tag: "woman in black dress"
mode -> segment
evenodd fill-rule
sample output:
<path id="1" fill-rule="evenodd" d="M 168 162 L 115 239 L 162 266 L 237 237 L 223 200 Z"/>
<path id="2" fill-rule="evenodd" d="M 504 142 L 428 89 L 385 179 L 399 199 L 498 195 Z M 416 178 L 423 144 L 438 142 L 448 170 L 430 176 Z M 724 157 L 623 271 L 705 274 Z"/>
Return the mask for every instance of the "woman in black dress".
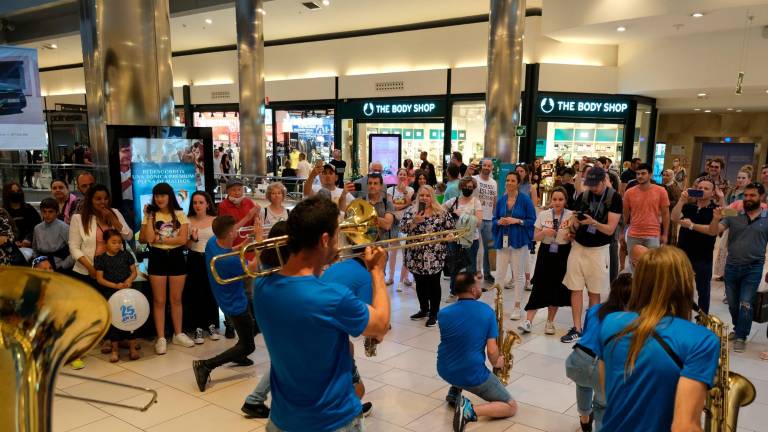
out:
<path id="1" fill-rule="evenodd" d="M 545 334 L 555 334 L 554 320 L 558 306 L 570 306 L 570 292 L 562 282 L 566 271 L 568 256 L 571 248 L 569 236 L 570 220 L 572 212 L 565 208 L 568 193 L 561 187 L 555 187 L 551 194 L 550 209 L 542 210 L 538 215 L 535 225 L 534 240 L 541 241 L 534 273 L 532 280 L 532 291 L 525 309 L 527 314 L 526 319 L 518 328 L 524 333 L 531 332 L 535 315 L 538 309 L 548 307 L 547 321 L 545 325 Z"/>

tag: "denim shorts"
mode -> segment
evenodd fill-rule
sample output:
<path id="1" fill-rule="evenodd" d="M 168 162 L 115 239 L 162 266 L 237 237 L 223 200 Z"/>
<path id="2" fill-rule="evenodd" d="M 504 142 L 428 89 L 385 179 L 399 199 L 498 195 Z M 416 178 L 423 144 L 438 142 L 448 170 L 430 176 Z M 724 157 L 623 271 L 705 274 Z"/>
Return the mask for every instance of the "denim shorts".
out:
<path id="1" fill-rule="evenodd" d="M 508 402 L 513 400 L 512 396 L 496 376 L 491 373 L 484 383 L 477 386 L 464 389 L 474 394 L 488 402 Z"/>
<path id="2" fill-rule="evenodd" d="M 351 421 L 345 425 L 333 431 L 334 432 L 363 432 L 363 426 L 362 415 L 359 415 Z M 285 432 L 276 426 L 270 419 L 267 424 L 265 430 L 268 432 Z"/>

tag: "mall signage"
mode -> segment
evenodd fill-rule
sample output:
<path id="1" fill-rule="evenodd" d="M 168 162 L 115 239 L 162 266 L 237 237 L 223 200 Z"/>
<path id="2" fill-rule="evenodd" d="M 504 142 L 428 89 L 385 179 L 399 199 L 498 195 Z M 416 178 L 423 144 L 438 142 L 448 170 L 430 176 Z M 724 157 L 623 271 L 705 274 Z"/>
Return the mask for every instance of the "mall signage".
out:
<path id="1" fill-rule="evenodd" d="M 631 105 L 629 100 L 623 99 L 598 99 L 575 97 L 565 97 L 554 95 L 540 94 L 538 104 L 538 117 L 550 117 L 565 118 L 574 117 L 579 118 L 583 117 L 588 118 L 617 118 L 622 119 L 627 117 Z"/>
<path id="2" fill-rule="evenodd" d="M 347 115 L 351 114 L 360 119 L 401 118 L 410 118 L 441 117 L 445 116 L 445 102 L 441 100 L 381 100 L 377 101 L 371 100 L 347 103 L 342 109 L 342 113 Z"/>

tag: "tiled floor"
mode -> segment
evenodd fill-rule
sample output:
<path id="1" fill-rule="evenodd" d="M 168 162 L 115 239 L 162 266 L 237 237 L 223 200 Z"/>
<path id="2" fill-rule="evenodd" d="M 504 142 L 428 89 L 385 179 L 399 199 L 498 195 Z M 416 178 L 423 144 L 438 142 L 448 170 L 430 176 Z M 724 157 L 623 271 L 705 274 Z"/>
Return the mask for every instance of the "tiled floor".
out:
<path id="1" fill-rule="evenodd" d="M 243 400 L 267 369 L 269 360 L 263 340 L 259 336 L 256 351 L 250 357 L 257 363 L 250 367 L 225 367 L 214 370 L 209 388 L 203 394 L 197 390 L 191 368 L 192 359 L 211 356 L 231 345 L 231 340 L 209 341 L 193 348 L 170 346 L 167 355 L 154 356 L 151 343 L 143 340 L 142 360 L 111 364 L 97 350 L 86 359 L 87 367 L 75 374 L 109 379 L 153 388 L 158 391 L 158 404 L 145 413 L 57 398 L 54 407 L 54 432 L 133 432 L 145 430 L 154 432 L 231 431 L 264 431 L 265 420 L 244 419 L 240 411 Z M 403 294 L 392 291 L 392 330 L 374 358 L 364 358 L 361 340 L 355 340 L 358 365 L 368 391 L 365 399 L 374 402 L 374 414 L 365 421 L 366 430 L 373 432 L 450 431 L 452 412 L 443 399 L 448 386 L 436 373 L 435 354 L 439 338 L 439 328 L 425 328 L 423 322 L 412 322 L 407 317 L 418 309 L 415 291 L 408 287 Z M 523 337 L 523 343 L 514 349 L 515 363 L 508 388 L 519 403 L 521 409 L 513 419 L 491 421 L 484 419 L 467 427 L 471 431 L 533 432 L 537 431 L 570 432 L 579 430 L 575 407 L 575 388 L 565 375 L 563 361 L 571 351 L 571 346 L 560 343 L 559 338 L 568 328 L 571 309 L 563 309 L 557 315 L 557 336 L 544 336 L 543 331 L 544 313 L 540 312 L 535 322 L 534 332 Z M 731 355 L 731 369 L 750 378 L 757 388 L 757 400 L 751 405 L 742 409 L 739 418 L 739 432 L 768 431 L 768 363 L 759 359 L 760 350 L 768 350 L 765 325 L 754 325 L 747 352 Z M 60 391 L 115 401 L 142 403 L 147 397 L 130 390 L 63 377 L 56 383 Z M 722 283 L 714 283 L 712 298 L 714 313 L 727 319 L 726 306 L 721 302 L 723 291 Z M 492 305 L 491 293 L 486 293 L 482 299 Z M 517 322 L 506 320 L 507 328 L 516 328 Z M 511 311 L 512 305 L 507 303 L 504 310 Z"/>

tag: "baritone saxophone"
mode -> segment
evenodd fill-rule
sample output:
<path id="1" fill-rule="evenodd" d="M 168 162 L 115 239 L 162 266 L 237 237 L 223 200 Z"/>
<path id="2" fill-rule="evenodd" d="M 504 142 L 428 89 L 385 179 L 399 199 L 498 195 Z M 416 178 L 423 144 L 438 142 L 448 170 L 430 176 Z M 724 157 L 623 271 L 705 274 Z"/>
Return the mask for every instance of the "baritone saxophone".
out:
<path id="1" fill-rule="evenodd" d="M 498 328 L 497 344 L 501 354 L 504 356 L 504 365 L 500 368 L 494 367 L 493 372 L 505 386 L 508 384 L 511 370 L 513 365 L 513 360 L 512 349 L 515 344 L 521 342 L 521 338 L 519 334 L 512 330 L 504 330 L 503 287 L 498 284 L 493 287 L 496 291 L 495 302 L 495 312 Z"/>

